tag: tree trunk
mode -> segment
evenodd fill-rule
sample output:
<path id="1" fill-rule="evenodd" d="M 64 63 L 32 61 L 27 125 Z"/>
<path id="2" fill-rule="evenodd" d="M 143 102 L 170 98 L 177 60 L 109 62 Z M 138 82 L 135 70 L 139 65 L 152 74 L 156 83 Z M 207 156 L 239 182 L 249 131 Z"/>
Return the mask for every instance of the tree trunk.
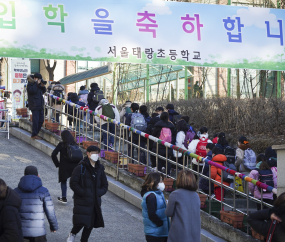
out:
<path id="1" fill-rule="evenodd" d="M 54 60 L 54 63 L 52 68 L 50 65 L 50 60 L 46 60 L 46 62 L 44 59 L 44 64 L 46 68 L 47 72 L 48 70 L 49 77 L 49 81 L 54 81 L 54 71 L 56 67 L 57 63 L 57 60 Z"/>

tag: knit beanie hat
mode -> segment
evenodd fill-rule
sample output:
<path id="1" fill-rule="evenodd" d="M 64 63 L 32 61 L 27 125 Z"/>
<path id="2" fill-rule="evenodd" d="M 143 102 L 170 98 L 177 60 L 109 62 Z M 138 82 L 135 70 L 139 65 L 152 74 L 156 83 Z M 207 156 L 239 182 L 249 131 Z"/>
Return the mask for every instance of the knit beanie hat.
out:
<path id="1" fill-rule="evenodd" d="M 33 175 L 38 176 L 38 171 L 36 167 L 34 166 L 28 166 L 25 168 L 24 175 Z"/>

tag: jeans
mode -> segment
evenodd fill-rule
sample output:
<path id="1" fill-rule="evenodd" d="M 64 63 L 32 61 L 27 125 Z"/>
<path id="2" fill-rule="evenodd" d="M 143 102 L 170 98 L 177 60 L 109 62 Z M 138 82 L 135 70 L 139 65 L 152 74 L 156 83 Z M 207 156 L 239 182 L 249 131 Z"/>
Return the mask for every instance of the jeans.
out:
<path id="1" fill-rule="evenodd" d="M 77 225 L 79 226 L 74 226 L 71 231 L 71 233 L 76 235 L 76 234 L 80 232 L 80 230 L 84 227 L 81 237 L 81 242 L 87 242 L 89 238 L 93 228 L 92 227 L 88 228 L 83 226 Z"/>
<path id="2" fill-rule="evenodd" d="M 61 183 L 62 197 L 65 197 L 66 199 L 67 195 L 67 181 L 64 181 L 62 182 Z"/>
<path id="3" fill-rule="evenodd" d="M 111 123 L 109 123 L 109 133 L 114 134 L 115 132 L 115 124 Z M 113 136 L 109 134 L 108 135 L 108 145 L 113 144 L 114 144 L 114 136 Z M 103 132 L 103 139 L 104 147 L 107 147 L 107 133 Z M 108 125 L 108 123 L 106 123 L 102 125 L 101 126 L 102 129 L 107 131 Z"/>
<path id="4" fill-rule="evenodd" d="M 44 122 L 44 110 L 35 110 L 33 111 L 32 112 L 33 118 L 32 120 L 33 124 L 32 137 L 37 136 Z"/>

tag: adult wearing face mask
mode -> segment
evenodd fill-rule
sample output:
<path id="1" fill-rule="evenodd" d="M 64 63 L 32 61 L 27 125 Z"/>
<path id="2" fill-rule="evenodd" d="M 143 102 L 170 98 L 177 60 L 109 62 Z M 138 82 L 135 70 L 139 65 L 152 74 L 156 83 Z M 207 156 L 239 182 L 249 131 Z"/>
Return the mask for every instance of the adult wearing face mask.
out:
<path id="1" fill-rule="evenodd" d="M 141 194 L 143 198 L 142 203 L 142 213 L 144 226 L 144 230 L 147 242 L 167 242 L 167 240 L 169 229 L 169 220 L 165 214 L 166 204 L 163 192 L 165 188 L 163 181 L 162 173 L 154 172 L 149 174 L 148 175 L 142 187 Z"/>
<path id="2" fill-rule="evenodd" d="M 89 146 L 87 149 L 87 155 L 79 164 L 74 170 L 70 180 L 70 187 L 74 192 L 73 226 L 71 232 L 68 237 L 67 242 L 71 242 L 75 241 L 76 234 L 79 233 L 82 228 L 84 228 L 82 234 L 81 238 L 81 242 L 87 242 L 93 228 L 104 227 L 104 222 L 101 209 L 101 197 L 107 192 L 108 188 L 108 183 L 106 175 L 104 171 L 105 170 L 104 166 L 100 163 L 99 159 L 100 149 L 96 146 Z"/>

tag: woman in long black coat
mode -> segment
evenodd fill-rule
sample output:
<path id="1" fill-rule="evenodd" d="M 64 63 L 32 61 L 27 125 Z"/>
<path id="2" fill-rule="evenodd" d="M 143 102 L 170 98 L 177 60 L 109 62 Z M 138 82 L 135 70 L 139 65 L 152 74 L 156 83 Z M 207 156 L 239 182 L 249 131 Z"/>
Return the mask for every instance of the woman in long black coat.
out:
<path id="1" fill-rule="evenodd" d="M 251 213 L 248 218 L 248 222 L 252 229 L 266 238 L 267 238 L 271 225 L 272 221 L 277 220 L 276 225 L 272 238 L 271 242 L 284 242 L 285 236 L 285 193 L 282 193 L 277 199 L 274 204 L 274 207 L 270 209 L 265 209 Z"/>
<path id="2" fill-rule="evenodd" d="M 68 130 L 64 130 L 61 134 L 62 140 L 57 146 L 54 150 L 51 156 L 54 163 L 57 168 L 59 168 L 58 174 L 59 178 L 59 183 L 61 183 L 62 197 L 58 197 L 58 201 L 62 202 L 63 203 L 67 203 L 66 195 L 67 193 L 67 179 L 70 178 L 74 169 L 78 164 L 76 163 L 72 163 L 68 160 L 67 155 L 67 145 L 71 144 L 72 145 L 76 145 L 76 141 L 72 135 Z M 57 157 L 57 156 L 60 151 L 60 162 Z"/>

